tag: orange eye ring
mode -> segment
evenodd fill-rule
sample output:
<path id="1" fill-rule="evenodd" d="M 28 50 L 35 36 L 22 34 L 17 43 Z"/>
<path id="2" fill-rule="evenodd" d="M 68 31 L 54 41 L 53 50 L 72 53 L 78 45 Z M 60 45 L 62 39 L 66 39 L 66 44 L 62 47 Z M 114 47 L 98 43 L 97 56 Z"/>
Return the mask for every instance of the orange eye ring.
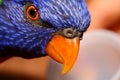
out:
<path id="1" fill-rule="evenodd" d="M 39 14 L 38 11 L 35 6 L 32 5 L 28 7 L 26 11 L 27 18 L 28 18 L 33 21 L 37 20 L 39 18 Z"/>

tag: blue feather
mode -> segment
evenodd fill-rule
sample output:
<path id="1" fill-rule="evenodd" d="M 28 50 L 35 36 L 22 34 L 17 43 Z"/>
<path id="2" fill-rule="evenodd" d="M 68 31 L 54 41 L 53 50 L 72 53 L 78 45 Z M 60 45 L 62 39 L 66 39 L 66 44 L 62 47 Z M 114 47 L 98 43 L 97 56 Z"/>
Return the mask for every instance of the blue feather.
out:
<path id="1" fill-rule="evenodd" d="M 31 55 L 37 56 L 46 55 L 45 48 L 47 44 L 55 33 L 59 30 L 65 28 L 72 27 L 77 29 L 81 31 L 85 31 L 88 27 L 90 23 L 90 15 L 87 8 L 86 4 L 84 0 L 3 0 L 3 2 L 0 8 L 0 55 L 2 55 L 5 50 L 14 50 L 11 52 L 15 51 L 15 49 L 20 51 L 21 54 L 22 52 L 26 55 L 28 53 L 24 53 L 24 51 L 29 53 L 33 52 L 31 53 L 35 53 Z M 28 3 L 30 3 L 37 7 L 39 14 L 40 20 L 46 24 L 50 25 L 52 27 L 50 28 L 46 28 L 45 26 L 41 25 L 35 25 L 33 21 L 33 23 L 26 18 L 24 13 L 23 10 L 23 6 L 24 6 Z"/>

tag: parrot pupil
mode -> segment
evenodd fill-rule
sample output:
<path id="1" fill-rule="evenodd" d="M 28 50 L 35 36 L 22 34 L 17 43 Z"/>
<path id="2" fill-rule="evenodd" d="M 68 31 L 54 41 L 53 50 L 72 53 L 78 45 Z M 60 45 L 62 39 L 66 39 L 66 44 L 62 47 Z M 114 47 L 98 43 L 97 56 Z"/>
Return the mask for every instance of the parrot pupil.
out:
<path id="1" fill-rule="evenodd" d="M 36 18 L 36 10 L 32 9 L 29 11 L 29 15 L 34 18 L 35 16 Z"/>

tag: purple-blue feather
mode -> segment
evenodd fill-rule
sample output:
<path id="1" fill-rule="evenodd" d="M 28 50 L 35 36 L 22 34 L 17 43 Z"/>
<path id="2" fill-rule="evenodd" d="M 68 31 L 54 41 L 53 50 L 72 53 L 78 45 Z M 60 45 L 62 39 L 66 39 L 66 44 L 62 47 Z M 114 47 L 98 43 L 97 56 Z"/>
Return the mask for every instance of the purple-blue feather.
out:
<path id="1" fill-rule="evenodd" d="M 32 53 L 32 55 L 33 57 L 37 55 L 37 56 L 46 55 L 45 48 L 47 44 L 50 40 L 54 34 L 56 32 L 61 29 L 69 27 L 73 27 L 81 31 L 85 31 L 88 27 L 90 23 L 90 16 L 84 0 L 3 0 L 3 2 L 1 6 L 0 7 L 0 56 L 3 55 L 4 51 L 7 50 L 12 50 L 11 52 L 17 51 L 18 50 L 22 55 L 22 53 L 28 56 L 29 57 L 27 53 Z M 47 28 L 44 26 L 40 26 L 42 25 L 36 26 L 32 24 L 34 23 L 29 22 L 25 16 L 24 11 L 23 13 L 22 8 L 27 2 L 31 3 L 35 6 L 36 6 L 39 12 L 40 19 L 47 24 L 49 23 L 51 27 L 52 28 Z M 16 53 L 17 55 L 17 52 Z"/>

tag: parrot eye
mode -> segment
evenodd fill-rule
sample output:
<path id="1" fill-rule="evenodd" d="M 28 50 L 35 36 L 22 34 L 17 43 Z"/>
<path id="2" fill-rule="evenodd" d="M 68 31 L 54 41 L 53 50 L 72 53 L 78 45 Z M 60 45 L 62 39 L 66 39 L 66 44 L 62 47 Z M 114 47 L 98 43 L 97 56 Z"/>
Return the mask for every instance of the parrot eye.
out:
<path id="1" fill-rule="evenodd" d="M 32 5 L 30 6 L 26 9 L 26 15 L 29 19 L 33 21 L 38 19 L 39 17 L 38 11 L 35 6 Z"/>
<path id="2" fill-rule="evenodd" d="M 27 2 L 22 8 L 22 10 L 25 16 L 26 20 L 26 21 L 30 22 L 34 27 L 34 25 L 40 27 L 42 26 L 47 28 L 51 28 L 52 26 L 52 25 L 46 22 L 42 21 L 39 15 L 38 9 L 40 8 L 35 7 L 34 4 Z"/>

